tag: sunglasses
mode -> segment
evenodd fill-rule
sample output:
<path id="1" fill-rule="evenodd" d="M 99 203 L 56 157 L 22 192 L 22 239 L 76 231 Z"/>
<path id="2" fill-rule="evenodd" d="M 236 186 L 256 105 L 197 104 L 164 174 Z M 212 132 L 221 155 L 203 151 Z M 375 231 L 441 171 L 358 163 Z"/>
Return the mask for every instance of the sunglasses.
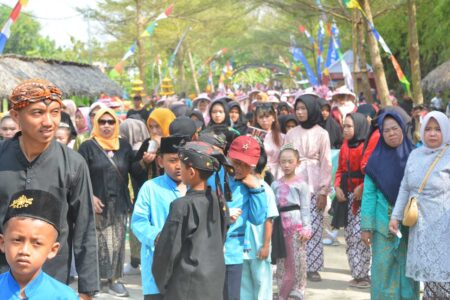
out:
<path id="1" fill-rule="evenodd" d="M 99 125 L 105 125 L 107 124 L 112 125 L 113 125 L 117 122 L 114 120 L 105 120 L 102 119 L 98 120 Z"/>

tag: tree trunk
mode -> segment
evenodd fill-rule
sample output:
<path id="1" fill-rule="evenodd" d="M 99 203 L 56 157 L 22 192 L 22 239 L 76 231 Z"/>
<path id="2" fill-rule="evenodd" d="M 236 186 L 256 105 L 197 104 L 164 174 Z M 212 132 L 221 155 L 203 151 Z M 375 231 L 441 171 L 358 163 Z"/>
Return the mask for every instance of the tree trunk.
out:
<path id="1" fill-rule="evenodd" d="M 364 46 L 366 43 L 366 37 L 365 39 L 366 32 L 364 24 L 365 20 L 361 18 L 363 17 L 359 11 L 358 16 L 358 21 L 357 25 L 359 34 L 358 36 L 359 40 L 358 45 L 358 54 L 360 61 L 361 83 L 363 92 L 367 103 L 373 103 L 372 95 L 370 90 L 371 88 L 369 80 L 367 65 L 366 50 Z"/>
<path id="2" fill-rule="evenodd" d="M 383 62 L 382 62 L 378 45 L 378 42 L 371 32 L 368 35 L 368 40 L 369 48 L 372 64 L 374 70 L 375 76 L 375 80 L 377 88 L 377 97 L 381 102 L 382 106 L 392 105 L 391 101 L 389 97 L 389 91 L 384 70 Z M 373 20 L 369 0 L 361 0 L 362 6 L 370 22 L 373 24 Z M 368 28 L 367 23 L 365 28 Z"/>
<path id="3" fill-rule="evenodd" d="M 352 10 L 352 41 L 353 63 L 352 74 L 354 86 L 353 87 L 353 91 L 357 96 L 359 95 L 360 87 L 359 81 L 358 79 L 360 71 L 358 64 L 357 65 L 358 59 L 358 36 L 357 21 L 357 17 L 358 11 L 356 10 Z"/>
<path id="4" fill-rule="evenodd" d="M 419 46 L 417 30 L 416 21 L 416 9 L 415 0 L 408 0 L 408 20 L 409 42 L 409 51 L 411 72 L 413 100 L 414 103 L 419 104 L 423 104 L 423 96 L 421 84 L 421 73 L 419 51 Z"/>
<path id="5" fill-rule="evenodd" d="M 136 30 L 137 28 L 136 39 L 137 50 L 138 52 L 137 61 L 139 73 L 139 77 L 144 83 L 144 89 L 145 87 L 145 56 L 144 43 L 143 43 L 141 35 L 144 30 L 144 20 L 142 16 L 141 6 L 142 2 L 141 1 L 143 0 L 135 0 L 136 8 Z"/>

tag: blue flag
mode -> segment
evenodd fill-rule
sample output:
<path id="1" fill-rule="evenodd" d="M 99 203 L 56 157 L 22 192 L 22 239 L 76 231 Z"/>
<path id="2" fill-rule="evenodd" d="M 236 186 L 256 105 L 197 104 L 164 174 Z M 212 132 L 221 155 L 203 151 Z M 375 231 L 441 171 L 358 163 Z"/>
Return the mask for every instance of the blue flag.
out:
<path id="1" fill-rule="evenodd" d="M 314 72 L 309 64 L 300 47 L 295 46 L 291 48 L 291 52 L 294 60 L 299 61 L 304 65 L 306 72 L 309 81 L 312 86 L 318 86 L 319 84 L 317 77 L 316 77 Z"/>

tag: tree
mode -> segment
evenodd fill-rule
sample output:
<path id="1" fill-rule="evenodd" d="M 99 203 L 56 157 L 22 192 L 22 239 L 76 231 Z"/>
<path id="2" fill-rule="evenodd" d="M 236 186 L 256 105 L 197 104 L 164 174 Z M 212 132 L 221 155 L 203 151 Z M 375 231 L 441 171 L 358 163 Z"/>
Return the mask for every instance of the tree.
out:
<path id="1" fill-rule="evenodd" d="M 416 9 L 415 0 L 408 0 L 408 16 L 409 48 L 410 62 L 412 78 L 413 95 L 413 99 L 414 103 L 421 104 L 423 103 L 423 97 L 421 83 L 421 71 L 420 67 L 419 46 L 417 30 L 416 23 Z"/>

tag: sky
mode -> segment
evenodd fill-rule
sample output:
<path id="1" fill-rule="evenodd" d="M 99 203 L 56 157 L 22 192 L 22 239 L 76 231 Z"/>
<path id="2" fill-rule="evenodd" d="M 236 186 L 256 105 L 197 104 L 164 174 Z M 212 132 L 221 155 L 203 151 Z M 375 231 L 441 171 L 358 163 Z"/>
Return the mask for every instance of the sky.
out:
<path id="1" fill-rule="evenodd" d="M 88 39 L 88 30 L 87 21 L 76 11 L 76 7 L 86 8 L 87 7 L 95 7 L 95 0 L 29 0 L 28 5 L 23 8 L 22 12 L 29 13 L 36 17 L 35 20 L 41 23 L 41 34 L 55 41 L 58 46 L 70 46 L 70 36 L 72 36 L 79 40 L 86 42 Z M 17 0 L 0 0 L 0 3 L 12 7 L 17 3 Z M 91 32 L 93 37 L 98 30 L 98 25 L 91 22 Z"/>

